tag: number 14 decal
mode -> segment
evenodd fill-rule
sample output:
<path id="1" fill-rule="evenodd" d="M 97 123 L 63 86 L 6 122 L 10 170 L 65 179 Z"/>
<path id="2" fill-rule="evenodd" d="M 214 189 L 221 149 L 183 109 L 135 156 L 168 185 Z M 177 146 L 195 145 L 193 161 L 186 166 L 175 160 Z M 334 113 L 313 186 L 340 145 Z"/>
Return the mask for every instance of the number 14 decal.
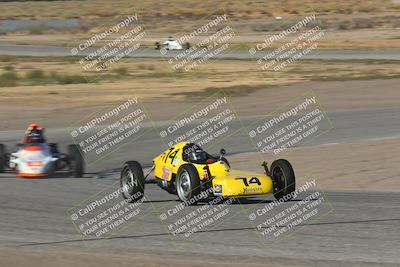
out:
<path id="1" fill-rule="evenodd" d="M 173 152 L 174 148 L 170 148 L 168 152 L 165 152 L 163 157 L 164 163 L 167 163 L 167 160 L 170 159 L 171 159 L 171 163 L 170 161 L 171 165 L 173 161 L 179 150 L 180 149 L 178 149 L 174 151 Z"/>

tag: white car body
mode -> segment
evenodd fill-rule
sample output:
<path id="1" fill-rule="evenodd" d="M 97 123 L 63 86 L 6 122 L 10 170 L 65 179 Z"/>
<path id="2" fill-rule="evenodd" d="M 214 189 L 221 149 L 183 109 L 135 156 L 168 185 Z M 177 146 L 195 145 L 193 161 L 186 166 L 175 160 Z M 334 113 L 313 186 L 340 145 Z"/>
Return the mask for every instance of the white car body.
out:
<path id="1" fill-rule="evenodd" d="M 39 177 L 46 176 L 52 173 L 56 170 L 56 162 L 59 158 L 52 155 L 48 144 L 42 143 L 44 144 L 37 144 L 24 146 L 18 149 L 18 151 L 10 155 L 9 167 L 16 170 L 18 175 L 24 177 Z"/>
<path id="2" fill-rule="evenodd" d="M 165 49 L 170 50 L 182 50 L 183 48 L 181 44 L 176 40 L 172 38 L 170 38 L 163 43 Z"/>

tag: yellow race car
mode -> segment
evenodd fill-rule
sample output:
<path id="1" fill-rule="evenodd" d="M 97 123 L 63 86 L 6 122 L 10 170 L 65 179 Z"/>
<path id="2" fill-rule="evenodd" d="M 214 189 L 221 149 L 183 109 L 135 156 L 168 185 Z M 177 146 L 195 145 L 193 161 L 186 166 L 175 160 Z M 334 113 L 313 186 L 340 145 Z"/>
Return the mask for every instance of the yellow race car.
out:
<path id="1" fill-rule="evenodd" d="M 144 196 L 145 180 L 153 170 L 158 185 L 170 193 L 178 195 L 179 199 L 189 205 L 195 204 L 206 197 L 247 197 L 273 193 L 276 199 L 286 201 L 290 199 L 292 194 L 295 190 L 295 175 L 292 166 L 287 160 L 281 159 L 275 160 L 269 169 L 266 162 L 262 164 L 264 171 L 260 174 L 243 171 L 232 170 L 228 161 L 224 156 L 227 153 L 222 148 L 219 156 L 214 156 L 209 154 L 196 144 L 187 142 L 182 142 L 175 145 L 153 159 L 153 167 L 145 176 L 142 167 L 138 161 L 131 161 L 125 162 L 121 171 L 120 181 L 122 194 L 124 198 L 131 202 L 135 202 Z"/>

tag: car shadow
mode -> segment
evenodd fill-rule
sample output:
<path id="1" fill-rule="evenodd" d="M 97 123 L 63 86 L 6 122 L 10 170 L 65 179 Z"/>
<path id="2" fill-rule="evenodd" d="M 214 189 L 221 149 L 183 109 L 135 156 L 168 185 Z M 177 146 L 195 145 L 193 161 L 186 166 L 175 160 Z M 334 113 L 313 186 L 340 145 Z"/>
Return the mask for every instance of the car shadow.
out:
<path id="1" fill-rule="evenodd" d="M 261 200 L 256 198 L 235 198 L 231 204 L 236 205 L 241 204 L 239 205 L 258 204 L 266 204 L 275 202 L 278 200 L 272 199 L 265 199 Z M 287 203 L 294 202 L 300 202 L 304 200 L 305 199 L 295 198 L 297 199 L 292 199 L 288 201 L 286 201 Z M 319 199 L 320 198 L 313 198 L 309 199 L 306 200 L 310 201 L 315 201 Z"/>
<path id="2" fill-rule="evenodd" d="M 230 198 L 233 201 L 228 205 L 239 205 L 260 204 L 266 204 L 275 202 L 277 200 L 269 199 L 265 199 L 261 200 L 258 198 Z M 177 204 L 182 203 L 179 199 L 177 195 L 176 199 L 160 200 L 144 200 L 143 203 L 161 203 L 172 202 L 176 202 Z M 200 200 L 196 205 L 192 205 L 193 207 L 197 206 L 208 205 L 216 198 L 208 198 L 204 200 Z M 300 202 L 304 200 L 304 199 L 303 199 L 298 198 L 287 201 L 287 203 L 294 202 Z M 224 204 L 229 198 L 226 198 L 221 202 L 217 203 L 216 203 L 212 205 Z M 309 198 L 306 200 L 311 201 L 316 201 L 320 198 L 315 198 L 309 199 Z"/>

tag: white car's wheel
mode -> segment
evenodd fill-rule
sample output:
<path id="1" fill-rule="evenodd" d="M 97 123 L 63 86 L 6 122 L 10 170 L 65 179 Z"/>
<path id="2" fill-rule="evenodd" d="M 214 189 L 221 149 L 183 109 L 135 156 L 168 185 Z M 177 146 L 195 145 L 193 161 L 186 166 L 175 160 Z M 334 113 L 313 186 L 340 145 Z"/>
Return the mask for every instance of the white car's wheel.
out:
<path id="1" fill-rule="evenodd" d="M 82 156 L 81 152 L 78 146 L 76 145 L 69 145 L 68 148 L 68 154 L 70 169 L 70 173 L 72 177 L 78 178 L 83 177 L 84 173 L 84 160 Z"/>
<path id="2" fill-rule="evenodd" d="M 0 173 L 3 173 L 4 172 L 6 167 L 7 159 L 6 149 L 4 144 L 0 144 Z"/>

